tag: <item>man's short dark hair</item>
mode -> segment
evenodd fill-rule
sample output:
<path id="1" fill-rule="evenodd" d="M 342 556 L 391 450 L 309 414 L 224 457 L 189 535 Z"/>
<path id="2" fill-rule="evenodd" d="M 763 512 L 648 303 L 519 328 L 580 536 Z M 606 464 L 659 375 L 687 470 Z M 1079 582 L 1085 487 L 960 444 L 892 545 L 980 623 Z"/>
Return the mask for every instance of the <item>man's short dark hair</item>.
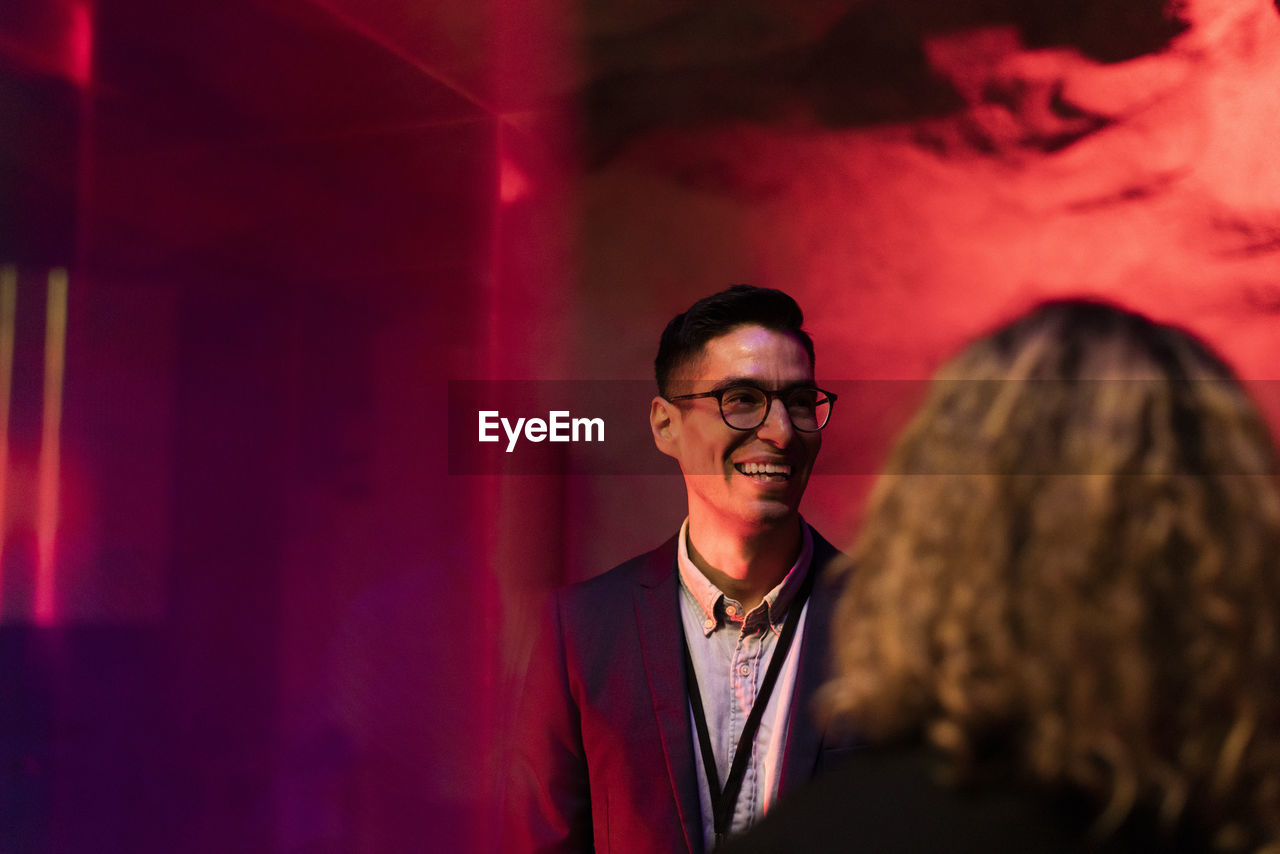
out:
<path id="1" fill-rule="evenodd" d="M 697 301 L 688 310 L 672 319 L 663 331 L 655 363 L 655 371 L 659 394 L 666 397 L 670 379 L 677 369 L 699 356 L 707 342 L 742 325 L 758 325 L 771 330 L 791 334 L 801 343 L 808 355 L 812 369 L 816 357 L 812 339 L 803 329 L 803 311 L 792 297 L 780 290 L 739 284 Z"/>

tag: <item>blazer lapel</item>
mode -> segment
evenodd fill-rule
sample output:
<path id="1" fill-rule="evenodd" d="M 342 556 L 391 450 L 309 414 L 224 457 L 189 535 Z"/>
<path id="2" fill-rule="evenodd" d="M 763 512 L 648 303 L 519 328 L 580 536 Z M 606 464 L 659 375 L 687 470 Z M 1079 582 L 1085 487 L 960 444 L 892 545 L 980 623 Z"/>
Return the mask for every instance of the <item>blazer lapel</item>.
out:
<path id="1" fill-rule="evenodd" d="M 819 572 L 808 604 L 795 686 L 789 717 L 788 735 L 779 784 L 781 794 L 810 780 L 816 770 L 823 739 L 814 719 L 813 701 L 816 693 L 828 678 L 830 661 L 829 635 L 839 587 L 832 579 L 831 564 L 843 555 L 814 530 L 814 553 L 810 571 Z"/>
<path id="2" fill-rule="evenodd" d="M 701 819 L 681 642 L 683 629 L 679 608 L 678 574 L 676 570 L 676 542 L 675 537 L 648 556 L 648 563 L 635 590 L 634 602 L 643 660 L 659 730 L 669 779 L 678 809 L 688 851 L 699 854 L 703 851 Z"/>

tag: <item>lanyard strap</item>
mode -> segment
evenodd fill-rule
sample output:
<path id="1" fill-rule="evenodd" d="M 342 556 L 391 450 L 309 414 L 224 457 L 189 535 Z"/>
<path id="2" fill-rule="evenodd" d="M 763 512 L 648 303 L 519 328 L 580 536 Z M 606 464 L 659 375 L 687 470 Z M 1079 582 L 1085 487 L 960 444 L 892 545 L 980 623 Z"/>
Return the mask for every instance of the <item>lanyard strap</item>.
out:
<path id="1" fill-rule="evenodd" d="M 729 773 L 722 791 L 706 718 L 687 640 L 683 634 L 687 689 L 694 719 L 709 790 L 713 816 L 715 847 L 719 846 L 727 835 L 749 761 L 754 748 L 755 737 L 773 688 L 795 635 L 804 605 L 812 588 L 817 567 L 811 566 L 789 609 L 789 613 L 758 692 L 743 728 Z"/>

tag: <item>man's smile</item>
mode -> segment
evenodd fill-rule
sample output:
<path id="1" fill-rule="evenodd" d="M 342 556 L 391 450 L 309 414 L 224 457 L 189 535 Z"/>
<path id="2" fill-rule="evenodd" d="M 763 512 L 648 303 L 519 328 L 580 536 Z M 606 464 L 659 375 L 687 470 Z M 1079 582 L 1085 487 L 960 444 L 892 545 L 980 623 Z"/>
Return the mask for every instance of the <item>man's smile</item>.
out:
<path id="1" fill-rule="evenodd" d="M 753 480 L 768 483 L 780 483 L 788 481 L 792 474 L 792 467 L 789 463 L 771 462 L 744 462 L 734 464 L 734 468 L 741 474 Z"/>

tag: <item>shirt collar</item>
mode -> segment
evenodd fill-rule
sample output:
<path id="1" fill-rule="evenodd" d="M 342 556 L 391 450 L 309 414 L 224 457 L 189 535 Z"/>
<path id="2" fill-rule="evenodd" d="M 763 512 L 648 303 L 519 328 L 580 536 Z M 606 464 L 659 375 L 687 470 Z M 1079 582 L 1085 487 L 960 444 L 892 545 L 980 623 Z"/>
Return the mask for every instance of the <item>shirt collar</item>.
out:
<path id="1" fill-rule="evenodd" d="M 727 596 L 696 567 L 689 554 L 688 541 L 688 517 L 686 517 L 679 532 L 677 562 L 682 587 L 694 600 L 702 611 L 704 636 L 709 636 L 722 622 L 723 606 L 717 607 Z M 775 633 L 780 632 L 788 607 L 809 571 L 813 553 L 813 539 L 810 527 L 801 518 L 802 546 L 796 561 L 782 580 L 763 597 L 763 601 L 757 610 L 763 608 Z"/>

